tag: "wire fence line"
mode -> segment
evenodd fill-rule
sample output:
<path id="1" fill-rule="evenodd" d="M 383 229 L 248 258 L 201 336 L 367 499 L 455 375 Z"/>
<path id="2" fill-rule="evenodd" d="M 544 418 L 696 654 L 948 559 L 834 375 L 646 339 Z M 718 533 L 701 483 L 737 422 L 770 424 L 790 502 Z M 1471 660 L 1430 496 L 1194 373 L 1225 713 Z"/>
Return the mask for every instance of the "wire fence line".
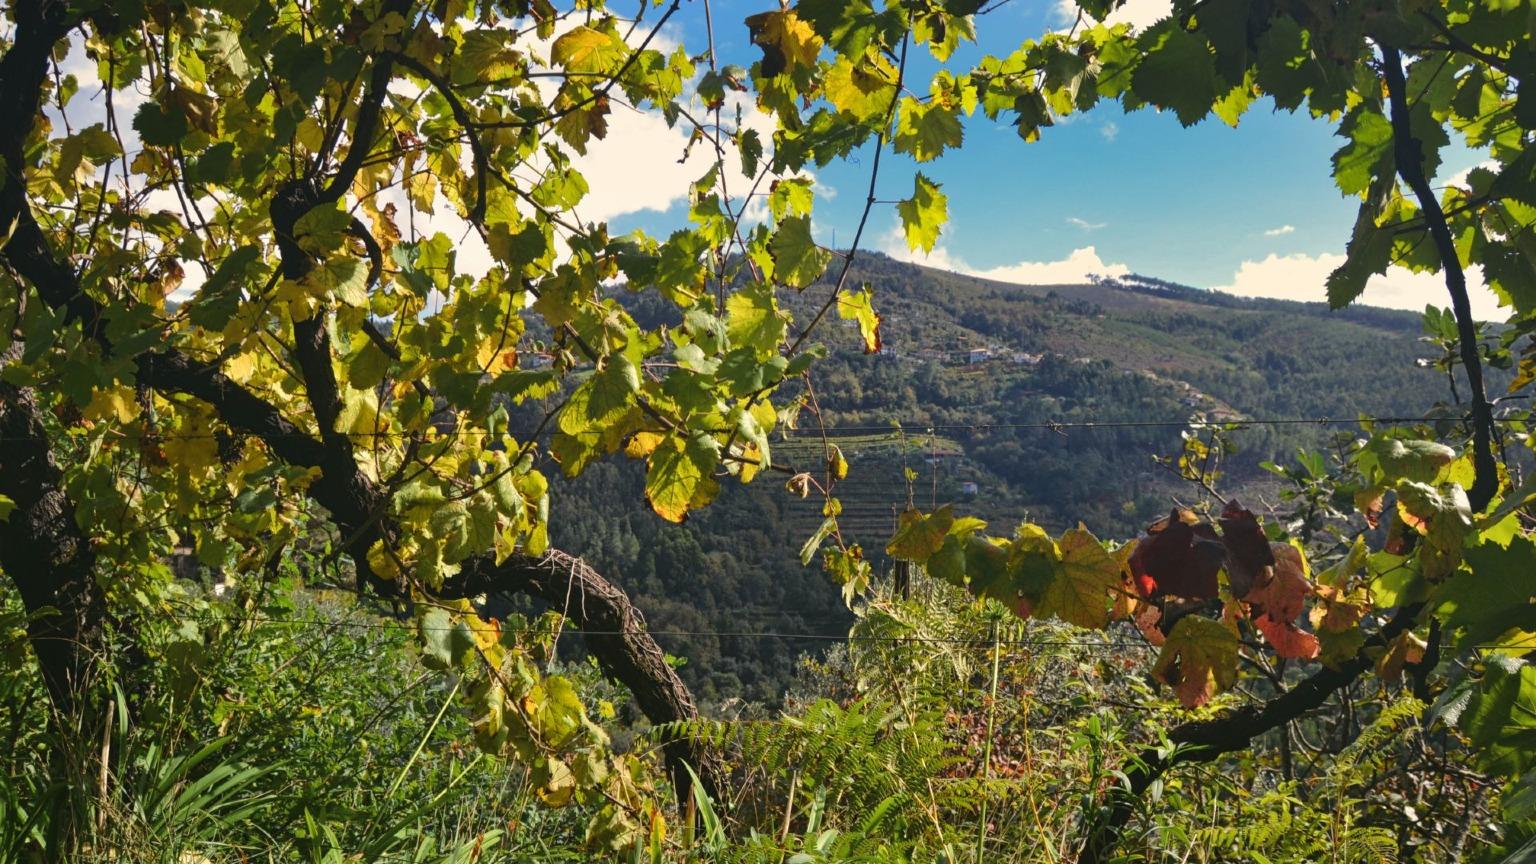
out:
<path id="1" fill-rule="evenodd" d="M 994 639 L 989 637 L 899 636 L 893 635 L 741 630 L 645 630 L 652 637 L 697 637 L 774 639 L 837 642 L 864 642 L 906 644 L 930 644 L 985 647 L 995 645 L 1021 647 L 1082 647 L 1106 650 L 1151 647 L 1145 641 L 1050 637 L 1043 638 L 1011 637 Z M 344 629 L 425 632 L 453 632 L 458 626 L 425 626 L 412 621 L 339 621 L 261 616 L 175 616 L 177 620 L 208 624 L 270 624 L 322 629 L 340 628 Z M 553 634 L 610 637 L 625 635 L 624 630 L 563 627 L 551 628 L 519 627 L 500 630 L 521 635 Z"/>
<path id="2" fill-rule="evenodd" d="M 1034 648 L 1094 648 L 1093 654 L 1132 649 L 1150 650 L 1159 647 L 1144 639 L 1041 637 L 963 637 L 828 633 L 773 631 L 691 630 L 680 629 L 661 630 L 644 629 L 652 637 L 697 637 L 775 639 L 850 643 L 925 644 L 980 648 L 1003 647 Z M 392 620 L 380 621 L 339 621 L 261 616 L 191 616 L 175 615 L 176 620 L 208 624 L 266 624 L 305 627 L 316 630 L 338 628 L 342 629 L 423 632 L 453 632 L 460 626 L 426 626 L 413 621 Z M 554 628 L 524 627 L 513 628 L 499 627 L 499 632 L 523 635 L 577 635 L 603 637 L 624 636 L 628 631 L 610 629 L 593 629 L 562 626 Z M 1509 646 L 1485 642 L 1462 647 L 1477 651 L 1500 650 Z"/>
<path id="3" fill-rule="evenodd" d="M 1351 418 L 1331 417 L 1248 418 L 1157 420 L 1114 420 L 952 423 L 942 424 L 894 421 L 885 425 L 832 425 L 795 430 L 784 437 L 815 439 L 822 435 L 890 433 L 914 433 L 932 431 L 1040 430 L 1044 431 L 1137 428 L 1199 428 L 1266 426 L 1326 426 L 1444 422 L 1466 423 L 1470 416 L 1437 415 L 1379 416 L 1363 415 Z M 267 439 L 313 438 L 315 433 L 297 430 L 290 432 L 244 433 L 198 432 L 114 432 L 112 438 L 128 441 L 205 440 L 226 437 L 256 437 Z M 344 432 L 345 437 L 357 439 L 407 439 L 429 433 L 392 430 Z M 430 435 L 445 438 L 464 438 L 498 436 L 509 433 L 498 430 L 477 429 L 437 430 Z M 46 436 L 8 436 L 0 436 L 0 443 L 51 440 Z M 1508 423 L 1516 421 L 1507 418 L 1494 418 L 1495 422 Z"/>

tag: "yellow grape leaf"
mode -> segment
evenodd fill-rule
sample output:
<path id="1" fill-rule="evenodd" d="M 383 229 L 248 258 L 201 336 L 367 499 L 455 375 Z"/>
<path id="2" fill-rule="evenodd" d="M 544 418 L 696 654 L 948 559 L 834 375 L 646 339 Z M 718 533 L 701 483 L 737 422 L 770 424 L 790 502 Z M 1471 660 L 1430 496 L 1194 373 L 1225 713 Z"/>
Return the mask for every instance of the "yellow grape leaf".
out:
<path id="1" fill-rule="evenodd" d="M 926 254 L 933 251 L 943 227 L 948 218 L 947 197 L 940 191 L 941 187 L 921 173 L 916 173 L 914 181 L 914 193 L 912 197 L 898 202 L 897 207 L 909 249 L 914 250 L 921 248 Z"/>
<path id="2" fill-rule="evenodd" d="M 827 467 L 829 475 L 836 480 L 841 480 L 847 477 L 849 469 L 848 463 L 840 447 L 834 444 L 828 444 Z"/>
<path id="3" fill-rule="evenodd" d="M 131 389 L 120 387 L 93 390 L 91 401 L 82 409 L 82 414 L 86 419 L 94 421 L 113 421 L 125 424 L 130 422 L 138 416 L 140 408 Z"/>
<path id="4" fill-rule="evenodd" d="M 814 65 L 823 43 L 810 24 L 799 18 L 793 10 L 787 9 L 755 14 L 744 19 L 753 40 L 764 52 L 761 70 L 763 76 L 770 78 L 794 68 Z"/>
<path id="5" fill-rule="evenodd" d="M 1129 560 L 1138 544 L 1133 540 L 1122 545 L 1113 553 L 1113 557 L 1120 568 L 1117 584 L 1112 588 L 1113 600 L 1111 607 L 1111 616 L 1114 621 L 1133 617 L 1138 611 L 1138 606 L 1142 603 L 1140 595 L 1136 588 L 1129 564 Z"/>
<path id="6" fill-rule="evenodd" d="M 861 120 L 870 120 L 880 116 L 888 110 L 895 92 L 898 75 L 895 66 L 877 52 L 868 52 L 855 63 L 844 56 L 839 55 L 823 79 L 822 87 L 824 95 L 840 112 L 847 113 Z"/>
<path id="7" fill-rule="evenodd" d="M 1182 705 L 1190 709 L 1205 704 L 1214 694 L 1230 687 L 1236 682 L 1238 661 L 1238 639 L 1235 632 L 1220 622 L 1191 613 L 1180 619 L 1169 633 L 1153 670 L 1154 676 L 1175 689 Z"/>
<path id="8" fill-rule="evenodd" d="M 610 73 L 623 63 L 626 55 L 626 46 L 619 40 L 609 34 L 581 24 L 556 39 L 552 46 L 551 59 L 553 64 L 563 66 L 570 71 L 588 73 Z"/>
<path id="9" fill-rule="evenodd" d="M 866 354 L 878 353 L 883 345 L 880 331 L 881 317 L 873 307 L 873 291 L 867 284 L 858 292 L 848 291 L 838 292 L 837 311 L 840 318 L 857 322 Z"/>
<path id="10" fill-rule="evenodd" d="M 940 549 L 954 520 L 951 506 L 945 505 L 928 517 L 916 510 L 907 510 L 900 515 L 898 530 L 886 548 L 887 554 L 900 560 L 922 563 Z"/>
<path id="11" fill-rule="evenodd" d="M 1377 674 L 1385 682 L 1394 682 L 1399 679 L 1406 665 L 1421 662 L 1428 644 L 1410 630 L 1400 634 L 1389 643 L 1387 651 L 1377 661 Z"/>
<path id="12" fill-rule="evenodd" d="M 554 808 L 563 807 L 571 802 L 577 785 L 575 776 L 565 762 L 552 756 L 547 756 L 543 766 L 538 766 L 534 772 L 534 778 L 538 784 L 535 788 L 536 795 L 547 805 Z"/>
<path id="13" fill-rule="evenodd" d="M 643 458 L 651 455 L 665 438 L 665 434 L 648 431 L 639 431 L 630 437 L 625 446 L 625 455 L 631 458 Z"/>
<path id="14" fill-rule="evenodd" d="M 1057 542 L 1062 557 L 1055 563 L 1053 577 L 1040 599 L 1034 611 L 1035 616 L 1053 615 L 1076 626 L 1100 630 L 1107 626 L 1111 594 L 1120 583 L 1123 567 L 1086 528 L 1080 526 L 1065 532 Z"/>
<path id="15" fill-rule="evenodd" d="M 392 580 L 399 576 L 400 570 L 382 539 L 375 541 L 369 549 L 367 555 L 367 562 L 373 573 L 383 579 Z"/>
<path id="16" fill-rule="evenodd" d="M 645 488 L 646 497 L 655 512 L 666 520 L 681 523 L 688 511 L 709 503 L 718 492 L 719 486 L 712 473 L 718 462 L 719 444 L 709 436 L 699 432 L 683 441 L 672 436 L 659 443 L 649 457 Z"/>
<path id="17" fill-rule="evenodd" d="M 895 149 L 899 152 L 909 154 L 918 162 L 930 161 L 943 154 L 944 150 L 959 147 L 963 140 L 963 130 L 956 110 L 935 102 L 924 103 L 912 97 L 902 99 L 895 138 Z"/>
<path id="18" fill-rule="evenodd" d="M 163 440 L 161 449 L 169 463 L 187 472 L 203 471 L 218 463 L 218 445 L 207 417 L 199 414 L 188 417 L 178 429 Z"/>

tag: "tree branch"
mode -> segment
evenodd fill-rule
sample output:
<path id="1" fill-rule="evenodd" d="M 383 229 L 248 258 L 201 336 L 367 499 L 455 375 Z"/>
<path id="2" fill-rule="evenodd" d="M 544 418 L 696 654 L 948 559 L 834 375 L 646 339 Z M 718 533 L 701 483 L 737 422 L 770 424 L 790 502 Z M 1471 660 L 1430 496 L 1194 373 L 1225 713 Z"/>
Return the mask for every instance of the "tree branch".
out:
<path id="1" fill-rule="evenodd" d="M 1485 391 L 1476 324 L 1472 317 L 1465 275 L 1446 217 L 1425 173 L 1423 144 L 1413 135 L 1401 54 L 1395 47 L 1380 42 L 1383 71 L 1389 100 L 1396 171 L 1416 197 L 1440 259 L 1446 287 L 1451 297 L 1471 403 L 1475 476 L 1468 498 L 1473 513 L 1483 511 L 1495 495 L 1497 487 L 1497 467 L 1493 451 L 1493 423 L 1492 408 Z"/>
<path id="2" fill-rule="evenodd" d="M 1322 705 L 1330 695 L 1350 685 L 1373 664 L 1366 651 L 1381 647 L 1415 625 L 1422 603 L 1403 607 L 1350 660 L 1335 668 L 1323 667 L 1291 689 L 1259 705 L 1244 706 L 1212 719 L 1186 722 L 1169 731 L 1168 741 L 1176 746 L 1171 752 L 1155 747 L 1145 749 L 1125 772 L 1124 784 L 1109 793 L 1107 805 L 1100 810 L 1095 821 L 1087 827 L 1085 842 L 1078 859 L 1079 864 L 1098 864 L 1109 861 L 1136 804 L 1153 782 L 1175 767 L 1212 761 L 1225 754 L 1248 749 L 1255 738 L 1281 727 Z"/>
<path id="3" fill-rule="evenodd" d="M 514 554 L 498 565 L 485 555 L 472 559 L 442 588 L 443 595 L 452 598 L 511 591 L 536 597 L 567 612 L 587 632 L 584 643 L 612 678 L 626 684 L 646 716 L 655 720 L 660 717 L 693 719 L 699 716 L 692 695 L 666 660 L 666 655 L 646 631 L 642 614 L 623 591 L 606 580 L 580 558 L 555 549 L 542 556 Z M 692 783 L 683 764 L 692 765 L 713 797 L 720 793 L 724 767 L 711 749 L 684 739 L 672 739 L 663 745 L 676 793 L 682 801 Z"/>

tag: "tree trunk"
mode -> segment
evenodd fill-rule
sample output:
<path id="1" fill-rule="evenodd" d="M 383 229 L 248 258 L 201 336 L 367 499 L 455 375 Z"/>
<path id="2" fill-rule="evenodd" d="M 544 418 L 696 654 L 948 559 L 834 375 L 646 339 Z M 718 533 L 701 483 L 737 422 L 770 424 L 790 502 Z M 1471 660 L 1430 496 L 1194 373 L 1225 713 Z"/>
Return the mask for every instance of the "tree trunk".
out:
<path id="1" fill-rule="evenodd" d="M 102 604 L 93 576 L 94 552 L 77 527 L 74 506 L 61 489 L 61 472 L 53 460 L 32 392 L 0 382 L 0 493 L 14 501 L 15 509 L 0 526 L 0 567 L 17 588 L 29 617 L 28 632 L 47 689 L 55 707 L 68 718 L 84 709 L 83 692 L 90 682 L 102 623 Z"/>

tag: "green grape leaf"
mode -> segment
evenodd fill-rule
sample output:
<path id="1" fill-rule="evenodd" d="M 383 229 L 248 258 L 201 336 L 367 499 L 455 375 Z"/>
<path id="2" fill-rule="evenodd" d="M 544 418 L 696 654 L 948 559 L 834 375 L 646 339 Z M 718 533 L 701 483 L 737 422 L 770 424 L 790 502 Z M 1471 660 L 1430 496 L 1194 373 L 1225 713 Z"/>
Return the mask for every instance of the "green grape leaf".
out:
<path id="1" fill-rule="evenodd" d="M 1202 34 L 1186 32 L 1177 22 L 1168 21 L 1148 31 L 1143 43 L 1149 43 L 1145 57 L 1136 68 L 1132 77 L 1132 89 L 1137 97 L 1158 107 L 1173 110 L 1183 126 L 1193 125 L 1205 117 L 1220 94 L 1213 58 L 1206 39 Z"/>
<path id="2" fill-rule="evenodd" d="M 294 239 L 303 250 L 311 255 L 322 256 L 339 248 L 351 223 L 352 217 L 342 204 L 316 206 L 304 213 L 294 224 Z"/>
<path id="3" fill-rule="evenodd" d="M 1363 194 L 1371 187 L 1373 179 L 1380 176 L 1390 176 L 1393 170 L 1393 134 L 1390 122 L 1380 111 L 1363 105 L 1346 116 L 1337 134 L 1349 140 L 1333 155 L 1334 177 L 1337 186 L 1347 195 Z"/>
<path id="4" fill-rule="evenodd" d="M 193 324 L 208 330 L 222 330 L 239 307 L 242 293 L 242 282 L 252 274 L 261 256 L 260 248 L 253 245 L 245 245 L 233 251 L 222 260 L 213 274 L 199 290 L 197 295 L 188 305 L 188 315 Z"/>
<path id="5" fill-rule="evenodd" d="M 907 510 L 900 515 L 898 528 L 885 550 L 891 557 L 920 564 L 925 562 L 943 546 L 945 538 L 955 521 L 952 509 L 949 505 L 944 505 L 929 516 L 915 510 Z"/>
<path id="6" fill-rule="evenodd" d="M 840 56 L 861 56 L 876 36 L 876 15 L 868 0 L 800 0 L 794 6 L 799 17 L 811 23 L 817 33 L 836 50 Z"/>
<path id="7" fill-rule="evenodd" d="M 1256 73 L 1259 86 L 1274 99 L 1277 106 L 1283 110 L 1293 110 L 1301 105 L 1314 78 L 1311 64 L 1315 62 L 1309 48 L 1309 36 L 1292 17 L 1282 15 L 1273 19 L 1269 27 L 1259 39 Z"/>
<path id="8" fill-rule="evenodd" d="M 1332 272 L 1327 279 L 1327 295 L 1330 306 L 1335 309 L 1343 308 L 1356 300 L 1365 289 L 1370 278 L 1374 275 L 1384 274 L 1391 262 L 1394 240 L 1393 232 L 1378 227 L 1376 220 L 1381 211 L 1381 203 L 1390 189 L 1391 179 L 1377 177 L 1377 185 L 1359 208 L 1352 238 L 1348 244 L 1346 261 Z"/>
<path id="9" fill-rule="evenodd" d="M 553 64 L 563 66 L 572 72 L 610 75 L 623 63 L 627 55 L 627 48 L 621 40 L 612 35 L 585 25 L 580 25 L 559 36 L 552 45 L 550 58 Z"/>
<path id="10" fill-rule="evenodd" d="M 942 229 L 948 218 L 947 197 L 941 192 L 941 187 L 919 172 L 915 174 L 913 196 L 897 203 L 897 210 L 902 222 L 908 248 L 914 250 L 921 248 L 926 253 L 933 251 Z"/>
<path id="11" fill-rule="evenodd" d="M 751 283 L 731 295 L 726 301 L 727 333 L 731 346 L 752 349 L 760 357 L 766 358 L 777 353 L 787 331 L 787 324 L 780 314 L 772 286 L 767 283 Z"/>
<path id="12" fill-rule="evenodd" d="M 1463 645 L 1477 647 L 1495 645 L 1503 636 L 1536 633 L 1536 605 L 1531 601 L 1536 595 L 1536 567 L 1531 566 L 1536 559 L 1536 544 L 1528 537 L 1521 536 L 1513 539 L 1507 547 L 1485 541 L 1467 550 L 1464 556 L 1466 565 L 1435 589 L 1430 599 L 1448 631 L 1462 630 Z"/>
<path id="13" fill-rule="evenodd" d="M 930 161 L 939 157 L 947 149 L 962 146 L 963 131 L 957 110 L 943 104 L 936 99 L 924 104 L 911 96 L 901 100 L 894 143 L 897 152 L 909 154 L 918 162 Z"/>
<path id="14" fill-rule="evenodd" d="M 774 274 L 779 281 L 792 288 L 802 289 L 812 284 L 822 275 L 831 259 L 832 254 L 815 243 L 811 234 L 809 217 L 797 216 L 782 220 L 769 245 L 774 265 Z"/>
<path id="15" fill-rule="evenodd" d="M 605 359 L 604 365 L 575 390 L 558 417 L 559 428 L 571 436 L 606 426 L 623 414 L 633 405 L 640 385 L 639 369 L 624 353 L 614 353 Z"/>
<path id="16" fill-rule="evenodd" d="M 1472 743 L 1475 762 L 1482 770 L 1501 775 L 1516 775 L 1536 766 L 1536 668 L 1517 659 L 1495 654 L 1486 658 L 1482 678 L 1465 695 L 1466 700 L 1455 720 Z"/>
<path id="17" fill-rule="evenodd" d="M 474 644 L 473 638 L 449 610 L 434 606 L 425 608 L 418 617 L 418 626 L 423 663 L 430 668 L 445 670 L 456 668 Z"/>
<path id="18" fill-rule="evenodd" d="M 770 188 L 769 201 L 769 209 L 774 221 L 782 220 L 786 214 L 796 216 L 805 216 L 810 214 L 815 196 L 813 184 L 809 178 L 793 177 L 774 181 Z"/>
<path id="19" fill-rule="evenodd" d="M 175 145 L 191 131 L 186 118 L 182 112 L 174 108 L 168 110 L 159 103 L 151 101 L 142 104 L 136 112 L 131 125 L 139 135 L 141 142 L 149 146 L 167 147 Z"/>

